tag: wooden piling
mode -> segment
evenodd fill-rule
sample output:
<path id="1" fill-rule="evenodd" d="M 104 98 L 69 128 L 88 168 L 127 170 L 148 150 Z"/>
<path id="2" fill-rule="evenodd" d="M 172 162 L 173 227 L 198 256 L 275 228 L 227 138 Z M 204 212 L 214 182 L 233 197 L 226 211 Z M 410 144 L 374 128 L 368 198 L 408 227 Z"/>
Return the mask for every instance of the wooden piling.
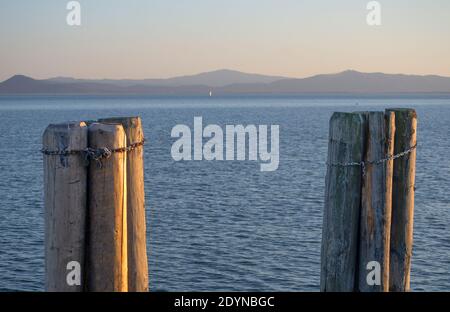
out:
<path id="1" fill-rule="evenodd" d="M 358 277 L 358 291 L 365 292 L 389 291 L 389 255 L 390 239 L 392 192 L 393 161 L 387 158 L 394 153 L 395 113 L 366 112 L 367 127 L 365 153 L 365 175 L 363 176 L 359 238 Z M 379 276 L 374 275 L 368 280 L 369 271 L 378 270 L 378 263 L 380 267 Z M 373 260 L 377 263 L 373 266 Z"/>
<path id="2" fill-rule="evenodd" d="M 89 214 L 88 227 L 89 231 L 88 238 L 87 277 L 87 291 L 128 291 L 127 274 L 127 203 L 126 166 L 127 152 L 115 152 L 108 158 L 100 161 L 91 160 L 88 179 L 88 206 Z M 126 147 L 126 137 L 122 125 L 92 123 L 89 127 L 89 144 L 91 148 L 106 148 L 113 149 Z"/>
<path id="3" fill-rule="evenodd" d="M 87 168 L 82 154 L 59 155 L 44 154 L 44 193 L 45 215 L 45 287 L 47 291 L 82 291 L 84 287 L 83 277 L 85 268 L 85 227 L 87 207 Z M 84 150 L 88 145 L 88 128 L 84 122 L 72 122 L 61 124 L 52 124 L 47 127 L 43 135 L 43 150 L 52 151 L 75 150 Z"/>
<path id="4" fill-rule="evenodd" d="M 127 153 L 127 203 L 128 253 L 128 291 L 141 292 L 148 291 L 148 268 L 146 242 L 146 221 L 145 208 L 144 175 L 143 147 L 140 146 Z M 128 146 L 143 141 L 144 137 L 141 121 L 139 117 L 114 118 L 100 119 L 99 121 L 103 123 L 117 123 L 122 125 L 126 133 Z"/>
<path id="5" fill-rule="evenodd" d="M 390 249 L 390 291 L 410 291 L 410 269 L 412 252 L 413 234 L 414 196 L 415 172 L 416 150 L 414 148 L 411 152 L 394 160 L 393 179 L 392 218 Z M 395 138 L 395 146 L 394 153 L 397 154 L 401 153 L 416 145 L 416 138 L 417 118 L 415 110 L 411 109 L 390 109 L 386 111 L 395 113 L 395 125 L 396 129 Z"/>
<path id="6" fill-rule="evenodd" d="M 363 161 L 365 126 L 363 114 L 351 113 L 334 113 L 330 121 L 330 126 L 328 150 L 328 166 L 326 179 L 325 204 L 323 223 L 321 261 L 321 291 L 354 291 L 355 287 L 358 243 L 358 234 L 361 194 L 361 166 L 355 165 L 344 165 Z"/>

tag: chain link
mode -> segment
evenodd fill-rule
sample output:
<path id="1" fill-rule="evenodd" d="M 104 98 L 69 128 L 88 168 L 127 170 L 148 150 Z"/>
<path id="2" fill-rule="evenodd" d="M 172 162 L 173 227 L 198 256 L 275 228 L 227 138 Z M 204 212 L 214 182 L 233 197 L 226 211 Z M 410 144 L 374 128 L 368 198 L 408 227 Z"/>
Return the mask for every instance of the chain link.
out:
<path id="1" fill-rule="evenodd" d="M 373 161 L 350 162 L 346 163 L 333 163 L 331 164 L 327 162 L 327 165 L 330 166 L 349 167 L 354 166 L 359 166 L 362 168 L 362 172 L 363 176 L 365 176 L 366 170 L 366 166 L 369 165 L 375 165 L 379 164 L 402 157 L 412 152 L 417 146 L 417 144 L 404 151 L 394 155 L 388 155 L 388 157 L 379 160 Z"/>
<path id="2" fill-rule="evenodd" d="M 52 156 L 50 155 L 67 156 L 80 154 L 83 155 L 88 165 L 90 160 L 96 161 L 101 168 L 102 166 L 102 159 L 108 159 L 114 153 L 120 153 L 129 152 L 135 149 L 140 146 L 143 146 L 145 142 L 145 138 L 142 141 L 133 143 L 128 146 L 119 148 L 111 149 L 106 147 L 94 148 L 89 147 L 85 149 L 79 150 L 70 150 L 66 149 L 60 150 L 56 150 L 40 149 L 42 154 Z"/>

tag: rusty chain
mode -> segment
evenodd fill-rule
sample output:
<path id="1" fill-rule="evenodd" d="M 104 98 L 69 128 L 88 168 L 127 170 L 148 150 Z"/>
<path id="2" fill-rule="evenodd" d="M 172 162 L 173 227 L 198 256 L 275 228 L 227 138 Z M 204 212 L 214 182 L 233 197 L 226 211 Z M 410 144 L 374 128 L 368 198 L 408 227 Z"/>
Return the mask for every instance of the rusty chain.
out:
<path id="1" fill-rule="evenodd" d="M 417 144 L 404 151 L 394 155 L 388 155 L 388 157 L 379 160 L 371 161 L 350 162 L 346 163 L 327 163 L 328 166 L 338 166 L 342 167 L 359 166 L 362 168 L 362 172 L 363 176 L 365 176 L 366 170 L 367 165 L 375 165 L 379 164 L 402 157 L 412 152 L 417 146 Z"/>
<path id="2" fill-rule="evenodd" d="M 96 161 L 101 168 L 103 159 L 108 159 L 114 153 L 120 153 L 129 152 L 139 147 L 144 145 L 145 139 L 141 140 L 143 141 L 133 143 L 125 147 L 111 149 L 107 147 L 93 148 L 89 147 L 81 150 L 70 150 L 66 149 L 60 150 L 55 150 L 41 149 L 41 153 L 45 155 L 52 156 L 67 156 L 80 154 L 83 155 L 87 163 L 92 160 Z"/>

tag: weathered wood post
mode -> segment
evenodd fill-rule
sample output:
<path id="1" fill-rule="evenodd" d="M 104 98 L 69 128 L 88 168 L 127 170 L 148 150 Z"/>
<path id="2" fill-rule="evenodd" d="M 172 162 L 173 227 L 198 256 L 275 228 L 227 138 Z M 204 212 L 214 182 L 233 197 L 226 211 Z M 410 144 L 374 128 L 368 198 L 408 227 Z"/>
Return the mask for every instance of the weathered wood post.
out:
<path id="1" fill-rule="evenodd" d="M 365 122 L 362 114 L 354 113 L 334 113 L 330 121 L 328 152 L 328 164 L 325 191 L 325 205 L 323 221 L 321 263 L 321 291 L 353 291 L 355 287 L 358 243 L 358 233 L 361 197 L 361 166 L 353 164 L 362 162 L 364 152 Z"/>
<path id="2" fill-rule="evenodd" d="M 82 291 L 84 286 L 83 274 L 85 267 L 85 228 L 87 205 L 87 169 L 83 155 L 79 153 L 63 155 L 62 151 L 75 151 L 84 150 L 88 144 L 88 129 L 84 121 L 59 124 L 52 124 L 48 126 L 43 135 L 44 171 L 45 236 L 45 286 L 47 291 Z"/>
<path id="3" fill-rule="evenodd" d="M 415 174 L 416 150 L 415 151 L 416 139 L 417 117 L 414 109 L 390 109 L 386 111 L 395 113 L 395 125 L 396 129 L 395 138 L 395 147 L 394 154 L 398 154 L 410 150 L 410 152 L 401 157 L 394 159 L 392 211 L 392 220 L 390 250 L 390 291 L 410 291 L 410 269 L 412 252 L 413 234 L 414 198 Z"/>
<path id="4" fill-rule="evenodd" d="M 330 121 L 330 137 L 328 155 L 328 167 L 326 180 L 325 205 L 322 239 L 321 291 L 409 291 L 413 231 L 413 225 L 417 119 L 415 111 L 411 109 L 390 109 L 385 112 L 334 113 Z"/>
<path id="5" fill-rule="evenodd" d="M 367 127 L 364 162 L 365 162 L 365 173 L 363 177 L 359 236 L 358 290 L 363 292 L 384 291 L 389 291 L 389 257 L 391 216 L 393 160 L 388 157 L 393 155 L 394 149 L 395 117 L 394 113 L 366 112 Z M 372 280 L 368 281 L 368 271 L 380 272 L 379 276 L 373 275 Z"/>
<path id="6" fill-rule="evenodd" d="M 127 152 L 113 152 L 109 156 L 98 160 L 92 159 L 89 167 L 88 186 L 89 199 L 88 204 L 89 215 L 88 224 L 87 275 L 87 291 L 128 291 L 127 266 L 127 201 L 126 166 Z M 94 149 L 102 148 L 115 149 L 125 148 L 127 143 L 125 133 L 121 125 L 93 123 L 89 127 L 89 146 Z"/>
<path id="7" fill-rule="evenodd" d="M 136 148 L 129 151 L 127 155 L 127 211 L 128 245 L 128 290 L 141 292 L 148 291 L 148 268 L 146 242 L 146 227 L 145 204 L 144 181 L 144 176 L 143 147 L 138 145 Z M 122 125 L 126 133 L 128 146 L 143 142 L 144 136 L 140 117 L 113 118 L 101 119 L 98 122 L 107 123 L 117 123 Z"/>

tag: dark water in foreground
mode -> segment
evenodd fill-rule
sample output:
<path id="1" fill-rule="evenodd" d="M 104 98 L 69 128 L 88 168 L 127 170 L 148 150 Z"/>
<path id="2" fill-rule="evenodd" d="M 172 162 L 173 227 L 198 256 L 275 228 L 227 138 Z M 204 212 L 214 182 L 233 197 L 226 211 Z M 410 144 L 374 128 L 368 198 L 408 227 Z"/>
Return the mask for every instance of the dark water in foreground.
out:
<path id="1" fill-rule="evenodd" d="M 415 107 L 419 115 L 414 242 L 412 269 L 412 290 L 450 290 L 450 142 L 450 100 L 351 100 L 324 100 L 285 98 L 208 99 L 200 98 L 181 99 L 119 98 L 69 98 L 0 98 L 0 290 L 43 290 L 43 228 L 41 135 L 47 125 L 68 120 L 85 120 L 112 116 L 141 115 L 148 143 L 145 148 L 145 167 L 150 285 L 152 290 L 179 290 L 314 291 L 319 289 L 320 247 L 328 121 L 333 111 L 382 110 L 386 107 Z M 203 124 L 280 124 L 280 166 L 276 172 L 259 172 L 259 163 L 247 161 L 221 162 L 194 161 L 174 162 L 169 151 L 173 142 L 169 132 L 177 124 L 187 124 L 192 128 L 194 116 L 203 116 Z"/>

